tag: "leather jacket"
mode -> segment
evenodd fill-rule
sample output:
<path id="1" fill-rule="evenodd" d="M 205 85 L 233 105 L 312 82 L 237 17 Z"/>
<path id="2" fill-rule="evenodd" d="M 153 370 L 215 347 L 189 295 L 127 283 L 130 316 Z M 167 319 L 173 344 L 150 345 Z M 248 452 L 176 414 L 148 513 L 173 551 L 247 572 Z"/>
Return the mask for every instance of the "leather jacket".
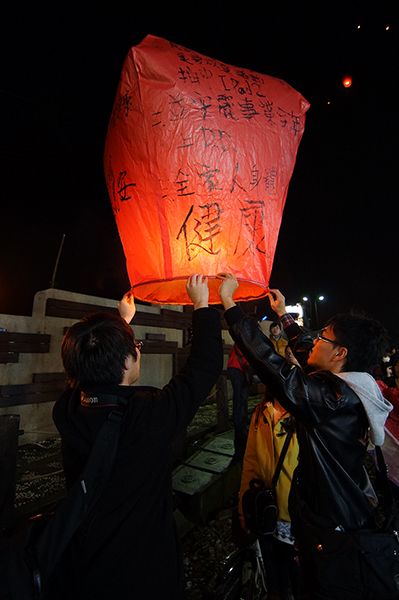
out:
<path id="1" fill-rule="evenodd" d="M 246 357 L 263 383 L 267 385 L 283 407 L 295 417 L 299 450 L 299 463 L 295 471 L 290 493 L 289 508 L 294 529 L 295 522 L 329 529 L 354 530 L 364 527 L 375 509 L 376 499 L 364 466 L 364 461 L 367 450 L 367 439 L 368 423 L 366 413 L 358 396 L 342 379 L 327 370 L 309 373 L 299 367 L 289 364 L 283 357 L 276 353 L 271 342 L 263 333 L 254 318 L 246 316 L 239 307 L 235 306 L 224 313 L 231 335 Z M 295 340 L 293 350 L 301 350 L 300 329 L 296 324 L 285 329 L 290 341 Z M 307 345 L 309 350 L 309 337 L 307 337 Z"/>

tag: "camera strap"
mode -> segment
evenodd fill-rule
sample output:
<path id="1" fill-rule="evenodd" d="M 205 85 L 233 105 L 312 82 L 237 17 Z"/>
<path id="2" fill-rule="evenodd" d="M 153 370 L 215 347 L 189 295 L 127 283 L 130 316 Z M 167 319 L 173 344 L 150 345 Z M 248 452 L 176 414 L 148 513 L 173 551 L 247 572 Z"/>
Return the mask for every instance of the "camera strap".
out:
<path id="1" fill-rule="evenodd" d="M 293 421 L 292 417 L 291 417 L 285 421 L 286 431 L 286 438 L 281 452 L 279 458 L 272 480 L 272 487 L 275 488 L 278 480 L 279 476 L 288 448 L 291 439 L 294 432 L 294 428 Z"/>

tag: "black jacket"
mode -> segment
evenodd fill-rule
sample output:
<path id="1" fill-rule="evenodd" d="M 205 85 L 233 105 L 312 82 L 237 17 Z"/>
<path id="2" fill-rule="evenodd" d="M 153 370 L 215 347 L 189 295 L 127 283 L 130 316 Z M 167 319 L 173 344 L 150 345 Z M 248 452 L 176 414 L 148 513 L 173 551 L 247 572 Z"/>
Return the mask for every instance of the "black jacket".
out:
<path id="1" fill-rule="evenodd" d="M 116 599 L 129 598 L 161 598 L 175 600 L 183 597 L 182 564 L 173 516 L 171 470 L 172 466 L 172 442 L 186 427 L 220 375 L 223 367 L 223 351 L 219 313 L 210 307 L 193 311 L 193 335 L 190 354 L 185 367 L 163 388 L 117 386 L 84 390 L 90 394 L 97 393 L 117 394 L 127 398 L 128 404 L 113 473 L 106 491 L 100 499 L 92 517 L 73 542 L 59 574 L 62 584 L 54 598 Z M 80 390 L 66 392 L 55 405 L 53 417 L 62 439 L 65 474 L 68 486 L 78 477 L 86 461 L 97 432 L 111 408 L 82 407 L 79 402 Z"/>
<path id="2" fill-rule="evenodd" d="M 289 506 L 293 525 L 308 522 L 316 526 L 334 529 L 339 526 L 347 530 L 358 529 L 365 525 L 374 509 L 366 494 L 369 481 L 364 465 L 368 425 L 366 413 L 358 396 L 342 379 L 327 371 L 321 371 L 308 374 L 299 368 L 293 366 L 275 352 L 270 340 L 264 335 L 253 318 L 246 317 L 237 306 L 226 311 L 225 316 L 232 336 L 256 371 L 261 380 L 270 387 L 283 407 L 295 417 L 299 447 L 299 461 L 292 483 Z M 296 337 L 298 332 L 294 331 L 292 335 Z"/>

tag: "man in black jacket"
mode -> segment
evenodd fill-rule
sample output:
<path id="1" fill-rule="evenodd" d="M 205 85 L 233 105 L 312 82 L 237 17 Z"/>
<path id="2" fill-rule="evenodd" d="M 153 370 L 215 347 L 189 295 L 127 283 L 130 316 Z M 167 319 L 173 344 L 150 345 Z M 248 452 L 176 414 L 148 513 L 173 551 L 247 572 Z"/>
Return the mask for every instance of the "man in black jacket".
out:
<path id="1" fill-rule="evenodd" d="M 262 381 L 271 387 L 282 406 L 295 417 L 299 447 L 299 459 L 292 483 L 289 506 L 293 529 L 299 548 L 301 566 L 310 598 L 349 600 L 365 598 L 386 599 L 397 598 L 398 591 L 388 592 L 379 586 L 377 579 L 367 579 L 369 569 L 365 568 L 350 533 L 373 526 L 375 512 L 378 501 L 364 466 L 369 437 L 376 446 L 384 442 L 384 424 L 392 405 L 384 399 L 370 371 L 379 362 L 386 347 L 387 338 L 385 330 L 380 323 L 366 317 L 347 314 L 334 316 L 311 344 L 306 336 L 307 353 L 302 343 L 302 331 L 285 309 L 285 299 L 279 290 L 271 290 L 268 295 L 271 306 L 281 321 L 293 349 L 302 360 L 307 356 L 306 370 L 290 364 L 276 353 L 270 341 L 260 330 L 256 321 L 245 316 L 232 299 L 239 284 L 233 275 L 221 274 L 220 296 L 225 309 L 225 318 L 232 336 Z M 375 593 L 369 588 L 376 586 Z"/>
<path id="2" fill-rule="evenodd" d="M 125 399 L 126 410 L 113 471 L 105 491 L 97 502 L 92 514 L 73 541 L 59 571 L 52 599 L 110 600 L 162 598 L 166 600 L 179 600 L 184 597 L 183 570 L 173 512 L 171 472 L 173 441 L 187 426 L 219 377 L 223 367 L 223 351 L 219 312 L 207 306 L 209 293 L 207 278 L 194 274 L 187 282 L 187 291 L 193 303 L 193 333 L 190 354 L 183 369 L 163 389 L 135 386 L 140 374 L 140 356 L 141 342 L 136 342 L 133 330 L 128 324 L 135 313 L 134 300 L 131 294 L 126 294 L 119 305 L 120 316 L 109 313 L 96 313 L 69 327 L 62 345 L 62 359 L 71 385 L 55 405 L 53 417 L 61 436 L 65 474 L 68 488 L 79 477 L 98 432 L 118 398 Z"/>

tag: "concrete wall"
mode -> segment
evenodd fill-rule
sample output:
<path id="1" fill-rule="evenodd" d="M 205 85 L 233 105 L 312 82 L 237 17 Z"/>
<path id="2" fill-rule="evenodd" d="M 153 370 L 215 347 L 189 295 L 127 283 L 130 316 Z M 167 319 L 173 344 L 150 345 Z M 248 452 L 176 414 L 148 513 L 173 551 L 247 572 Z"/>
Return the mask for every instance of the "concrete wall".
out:
<path id="1" fill-rule="evenodd" d="M 40 373 L 59 373 L 63 372 L 60 350 L 64 329 L 74 323 L 77 319 L 67 319 L 45 316 L 46 302 L 48 298 L 54 298 L 90 304 L 94 306 L 104 306 L 117 307 L 117 301 L 110 299 L 80 294 L 54 289 L 47 289 L 36 293 L 31 317 L 0 314 L 0 327 L 5 328 L 10 332 L 51 334 L 50 352 L 41 354 L 19 354 L 19 363 L 0 364 L 0 385 L 28 384 L 32 382 L 33 374 Z M 20 443 L 25 443 L 50 436 L 56 433 L 52 420 L 51 414 L 53 403 L 49 402 L 0 408 L 0 414 L 20 414 L 21 420 L 20 427 L 26 433 L 20 437 Z M 172 375 L 172 356 L 163 354 L 146 354 L 142 357 L 140 384 L 162 387 L 168 382 Z M 135 326 L 132 321 L 137 339 L 145 339 L 145 333 L 164 333 L 167 341 L 175 341 L 182 347 L 182 331 L 178 329 L 165 329 L 147 326 Z M 161 308 L 167 308 L 182 312 L 182 307 L 176 306 L 151 306 L 137 305 L 137 311 L 160 314 Z M 232 341 L 228 333 L 224 331 L 225 342 L 230 344 Z"/>

